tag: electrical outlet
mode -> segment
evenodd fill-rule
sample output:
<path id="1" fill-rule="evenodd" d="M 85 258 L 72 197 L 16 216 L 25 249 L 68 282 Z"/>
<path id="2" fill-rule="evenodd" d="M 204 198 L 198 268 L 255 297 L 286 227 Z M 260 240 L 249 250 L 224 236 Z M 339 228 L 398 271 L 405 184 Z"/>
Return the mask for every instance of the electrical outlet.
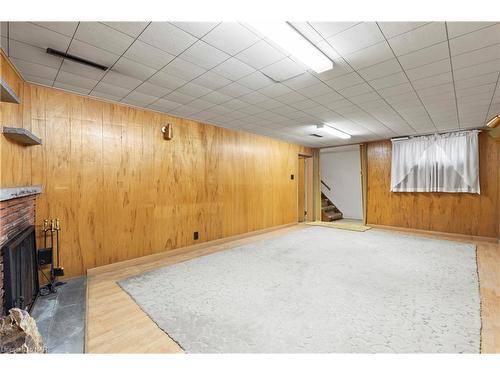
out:
<path id="1" fill-rule="evenodd" d="M 199 238 L 199 234 L 196 230 L 196 232 L 194 232 L 193 237 L 194 240 L 198 240 Z"/>
<path id="2" fill-rule="evenodd" d="M 291 174 L 291 180 L 294 180 L 294 174 Z"/>

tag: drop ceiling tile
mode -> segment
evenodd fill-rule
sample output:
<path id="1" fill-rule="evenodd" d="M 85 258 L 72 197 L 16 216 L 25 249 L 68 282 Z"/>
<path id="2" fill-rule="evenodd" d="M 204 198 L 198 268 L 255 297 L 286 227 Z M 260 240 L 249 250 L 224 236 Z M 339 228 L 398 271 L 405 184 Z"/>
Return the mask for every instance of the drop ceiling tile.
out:
<path id="1" fill-rule="evenodd" d="M 60 82 L 66 84 L 82 88 L 87 89 L 87 93 L 94 87 L 95 87 L 98 81 L 87 78 L 71 73 L 63 71 L 60 71 L 57 77 L 56 82 Z"/>
<path id="2" fill-rule="evenodd" d="M 315 102 L 323 105 L 329 108 L 332 104 L 333 103 L 339 100 L 343 99 L 343 97 L 339 94 L 335 92 L 331 92 L 331 93 L 324 95 L 316 97 L 312 100 Z"/>
<path id="3" fill-rule="evenodd" d="M 330 37 L 346 30 L 354 26 L 359 24 L 359 22 L 308 22 L 322 37 L 326 39 Z"/>
<path id="4" fill-rule="evenodd" d="M 213 91 L 202 97 L 204 98 L 203 99 L 210 102 L 214 104 L 220 104 L 231 100 L 233 98 L 216 91 Z"/>
<path id="5" fill-rule="evenodd" d="M 500 59 L 500 43 L 495 45 L 468 52 L 462 54 L 456 55 L 452 57 L 453 69 L 458 69 L 478 64 L 497 59 Z"/>
<path id="6" fill-rule="evenodd" d="M 74 37 L 73 36 L 78 24 L 78 22 L 32 22 L 35 24 L 51 30 L 70 37 Z"/>
<path id="7" fill-rule="evenodd" d="M 326 81 L 327 84 L 334 89 L 337 90 L 359 84 L 363 82 L 363 80 L 359 75 L 359 74 L 354 72 L 339 77 L 331 80 Z"/>
<path id="8" fill-rule="evenodd" d="M 230 96 L 234 98 L 235 97 L 241 96 L 249 93 L 253 90 L 251 90 L 235 82 L 232 83 L 219 89 L 218 92 L 222 93 L 222 94 Z"/>
<path id="9" fill-rule="evenodd" d="M 453 94 L 454 96 L 454 87 L 452 82 L 450 82 L 440 85 L 439 85 L 417 90 L 418 94 L 422 97 L 429 97 L 446 95 Z"/>
<path id="10" fill-rule="evenodd" d="M 198 38 L 200 38 L 211 31 L 212 29 L 218 25 L 218 22 L 173 22 L 172 24 L 186 32 Z"/>
<path id="11" fill-rule="evenodd" d="M 402 71 L 397 73 L 379 78 L 374 80 L 370 80 L 369 83 L 374 89 L 379 90 L 386 88 L 403 84 L 409 82 L 405 74 Z"/>
<path id="12" fill-rule="evenodd" d="M 129 89 L 120 87 L 113 84 L 108 83 L 100 81 L 97 85 L 92 92 L 97 91 L 97 92 L 106 94 L 112 96 L 122 98 L 129 94 L 131 90 Z"/>
<path id="13" fill-rule="evenodd" d="M 394 58 L 394 54 L 385 40 L 381 42 L 360 50 L 349 55 L 345 56 L 346 61 L 356 70 L 357 70 L 377 64 L 390 59 Z"/>
<path id="14" fill-rule="evenodd" d="M 257 104 L 264 101 L 268 99 L 268 97 L 258 92 L 252 92 L 250 93 L 239 97 L 239 100 L 243 101 L 250 104 Z"/>
<path id="15" fill-rule="evenodd" d="M 173 90 L 177 89 L 177 88 L 182 86 L 188 82 L 187 80 L 177 77 L 165 72 L 158 72 L 147 81 L 158 86 Z"/>
<path id="16" fill-rule="evenodd" d="M 238 111 L 245 113 L 249 115 L 253 115 L 256 114 L 261 113 L 266 110 L 254 105 L 250 105 L 250 106 L 238 109 L 240 110 Z"/>
<path id="17" fill-rule="evenodd" d="M 123 97 L 120 97 L 112 95 L 105 93 L 99 91 L 93 90 L 91 94 L 88 94 L 92 97 L 95 97 L 101 99 L 102 99 L 119 102 L 122 98 Z"/>
<path id="18" fill-rule="evenodd" d="M 323 41 L 323 36 L 317 31 L 313 28 L 309 22 L 291 22 L 292 26 L 301 34 L 312 43 L 316 45 L 320 42 Z"/>
<path id="19" fill-rule="evenodd" d="M 269 99 L 265 101 L 258 104 L 259 107 L 264 109 L 269 110 L 275 108 L 276 108 L 282 105 L 282 103 L 274 99 L 270 98 Z"/>
<path id="20" fill-rule="evenodd" d="M 308 99 L 301 101 L 292 104 L 291 106 L 296 109 L 298 110 L 302 110 L 311 108 L 319 106 L 318 105 L 318 103 L 312 100 Z"/>
<path id="21" fill-rule="evenodd" d="M 121 74 L 138 79 L 142 81 L 146 80 L 156 73 L 156 69 L 146 66 L 124 57 L 121 57 L 115 65 L 113 66 L 112 70 Z"/>
<path id="22" fill-rule="evenodd" d="M 56 76 L 58 71 L 57 69 L 38 64 L 37 64 L 14 58 L 10 59 L 16 67 L 16 68 L 20 70 L 21 74 L 25 75 L 24 74 L 41 78 L 48 80 L 54 80 Z"/>
<path id="23" fill-rule="evenodd" d="M 9 54 L 9 50 L 8 46 L 9 42 L 7 38 L 2 36 L 1 38 L 0 36 L 0 47 L 8 54 Z"/>
<path id="24" fill-rule="evenodd" d="M 206 69 L 200 67 L 190 62 L 184 60 L 180 58 L 176 58 L 160 71 L 160 72 L 174 76 L 188 81 L 193 79 L 201 75 L 206 72 Z"/>
<path id="25" fill-rule="evenodd" d="M 71 39 L 70 37 L 60 34 L 37 25 L 26 22 L 9 22 L 9 39 L 14 40 L 42 48 L 42 49 L 51 48 L 63 51 L 66 51 L 70 43 Z"/>
<path id="26" fill-rule="evenodd" d="M 89 44 L 109 52 L 120 55 L 132 44 L 133 38 L 98 22 L 80 22 L 80 23 L 76 32 L 74 38 L 78 40 Z"/>
<path id="27" fill-rule="evenodd" d="M 214 106 L 214 104 L 203 99 L 204 98 L 199 98 L 189 103 L 190 108 L 191 107 L 197 109 L 201 111 Z"/>
<path id="28" fill-rule="evenodd" d="M 256 71 L 238 80 L 238 83 L 252 90 L 258 90 L 262 88 L 272 84 L 273 82 L 272 80 L 267 77 L 259 71 Z"/>
<path id="29" fill-rule="evenodd" d="M 494 22 L 458 22 L 452 21 L 454 22 L 447 22 L 448 33 L 449 39 L 455 38 L 459 36 L 473 32 L 486 27 L 491 26 L 495 24 Z"/>
<path id="30" fill-rule="evenodd" d="M 386 88 L 378 89 L 377 91 L 382 97 L 386 98 L 402 94 L 408 93 L 413 91 L 413 89 L 409 82 L 405 81 L 407 82 L 393 86 L 391 86 Z"/>
<path id="31" fill-rule="evenodd" d="M 11 40 L 9 44 L 9 58 L 16 58 L 30 62 L 39 64 L 47 66 L 58 69 L 61 66 L 62 58 L 47 54 L 45 50 L 41 48 L 32 46 L 24 43 Z"/>
<path id="32" fill-rule="evenodd" d="M 245 63 L 256 69 L 260 69 L 264 67 L 272 64 L 282 59 L 286 56 L 275 48 L 265 41 L 261 40 L 235 56 L 236 58 Z"/>
<path id="33" fill-rule="evenodd" d="M 109 52 L 93 46 L 89 44 L 76 40 L 72 40 L 68 53 L 94 62 L 105 66 L 110 67 L 119 59 L 119 55 L 113 54 Z"/>
<path id="34" fill-rule="evenodd" d="M 261 68 L 261 72 L 277 82 L 281 82 L 297 76 L 300 74 L 304 73 L 304 68 L 291 59 L 286 57 L 285 59 L 281 60 L 262 69 Z"/>
<path id="35" fill-rule="evenodd" d="M 190 82 L 185 85 L 177 89 L 176 92 L 178 92 L 192 97 L 193 98 L 197 98 L 201 96 L 205 95 L 213 91 L 209 89 L 191 82 Z"/>
<path id="36" fill-rule="evenodd" d="M 490 100 L 493 95 L 496 85 L 496 81 L 495 83 L 491 83 L 479 86 L 473 86 L 475 87 L 457 89 L 456 92 L 457 100 L 467 98 L 472 96 L 471 100 L 480 97 L 484 97 Z"/>
<path id="37" fill-rule="evenodd" d="M 445 27 L 443 22 L 432 22 L 423 26 L 398 36 L 392 38 L 388 40 L 393 50 L 397 56 L 403 55 L 447 40 Z"/>
<path id="38" fill-rule="evenodd" d="M 231 83 L 231 81 L 217 74 L 212 71 L 208 71 L 191 82 L 196 84 L 208 89 L 212 90 L 216 90 Z"/>
<path id="39" fill-rule="evenodd" d="M 221 115 L 234 111 L 234 109 L 232 108 L 227 107 L 219 105 L 216 105 L 210 109 L 210 111 L 215 113 Z M 245 107 L 246 103 L 241 102 L 242 104 L 241 108 Z"/>
<path id="40" fill-rule="evenodd" d="M 363 22 L 352 27 L 331 37 L 327 38 L 328 41 L 337 52 L 344 56 L 364 48 L 368 47 L 384 40 L 383 36 L 375 22 Z"/>
<path id="41" fill-rule="evenodd" d="M 141 107 L 145 107 L 156 101 L 159 98 L 142 93 L 135 91 L 130 92 L 126 97 L 121 100 L 121 102 Z"/>
<path id="42" fill-rule="evenodd" d="M 319 82 L 317 84 L 297 90 L 299 93 L 307 97 L 308 98 L 314 98 L 320 96 L 326 95 L 333 92 L 332 88 L 325 84 L 326 83 Z"/>
<path id="43" fill-rule="evenodd" d="M 8 33 L 8 22 L 3 21 L 0 21 L 0 36 L 3 37 L 7 37 Z"/>
<path id="44" fill-rule="evenodd" d="M 50 79 L 46 79 L 34 76 L 32 76 L 28 74 L 23 74 L 23 78 L 27 81 L 33 83 L 39 84 L 52 87 L 54 81 Z"/>
<path id="45" fill-rule="evenodd" d="M 227 54 L 210 45 L 203 41 L 199 40 L 180 55 L 180 58 L 202 67 L 206 69 L 210 69 L 221 63 L 231 57 Z"/>
<path id="46" fill-rule="evenodd" d="M 349 98 L 353 103 L 358 104 L 362 104 L 362 103 L 374 101 L 380 99 L 380 97 L 376 92 L 372 91 L 368 91 L 368 92 L 358 95 L 354 96 L 350 96 Z"/>
<path id="47" fill-rule="evenodd" d="M 167 88 L 161 87 L 153 84 L 149 82 L 145 82 L 138 86 L 135 90 L 135 91 L 141 93 L 156 97 L 162 97 L 170 92 L 171 92 L 171 90 Z"/>
<path id="48" fill-rule="evenodd" d="M 152 22 L 139 37 L 139 40 L 148 43 L 173 55 L 178 55 L 190 46 L 195 43 L 197 39 L 193 36 L 173 25 L 166 22 Z"/>
<path id="49" fill-rule="evenodd" d="M 435 86 L 442 85 L 447 83 L 451 83 L 453 81 L 451 72 L 447 72 L 447 73 L 437 75 L 418 80 L 412 82 L 413 87 L 417 90 L 429 88 Z"/>
<path id="50" fill-rule="evenodd" d="M 258 90 L 261 93 L 271 98 L 274 98 L 278 96 L 284 95 L 293 91 L 288 87 L 283 84 L 279 83 L 275 83 L 271 85 L 270 85 Z"/>
<path id="51" fill-rule="evenodd" d="M 236 22 L 222 22 L 213 29 L 206 35 L 203 38 L 204 41 L 217 48 L 231 55 L 235 55 L 255 43 L 260 39 L 257 35 L 241 24 Z"/>
<path id="52" fill-rule="evenodd" d="M 293 91 L 286 94 L 275 97 L 275 99 L 282 103 L 287 104 L 292 104 L 297 102 L 306 100 L 308 98 L 296 92 Z"/>
<path id="53" fill-rule="evenodd" d="M 177 91 L 175 91 L 162 98 L 164 99 L 181 104 L 185 104 L 190 102 L 196 99 L 188 95 L 183 94 Z"/>
<path id="54" fill-rule="evenodd" d="M 305 72 L 305 73 L 290 79 L 283 83 L 287 86 L 295 90 L 296 90 L 312 86 L 322 82 L 321 81 L 313 75 L 308 72 Z"/>
<path id="55" fill-rule="evenodd" d="M 500 74 L 496 72 L 488 73 L 461 80 L 456 80 L 455 85 L 456 89 L 463 89 L 471 87 L 480 86 L 485 84 L 497 82 L 499 75 Z"/>
<path id="56" fill-rule="evenodd" d="M 224 107 L 230 109 L 235 110 L 249 106 L 248 105 L 248 104 L 238 99 L 232 99 L 232 100 L 223 104 Z"/>
<path id="57" fill-rule="evenodd" d="M 339 90 L 340 93 L 346 97 L 350 98 L 351 97 L 371 92 L 373 92 L 373 89 L 366 83 L 361 83 L 361 84 L 354 86 L 353 86 Z"/>
<path id="58" fill-rule="evenodd" d="M 126 76 L 117 72 L 112 71 L 108 71 L 106 75 L 103 77 L 102 82 L 105 82 L 109 84 L 118 86 L 123 88 L 132 90 L 139 86 L 142 82 L 142 81 L 132 77 Z"/>
<path id="59" fill-rule="evenodd" d="M 218 74 L 228 79 L 235 81 L 240 79 L 256 71 L 255 69 L 239 60 L 234 58 L 230 58 L 223 62 L 214 68 L 213 71 Z"/>
<path id="60" fill-rule="evenodd" d="M 105 71 L 89 66 L 83 65 L 73 61 L 65 59 L 61 66 L 61 71 L 63 71 L 74 74 L 79 75 L 86 78 L 99 81 L 106 73 Z"/>
<path id="61" fill-rule="evenodd" d="M 118 22 L 115 21 L 111 22 L 102 22 L 102 23 L 131 37 L 135 38 L 140 35 L 141 31 L 142 32 L 150 22 Z"/>
<path id="62" fill-rule="evenodd" d="M 81 94 L 87 95 L 89 91 L 88 89 L 64 83 L 65 82 L 59 82 L 55 81 L 53 87 L 61 89 L 72 92 L 75 92 Z"/>
<path id="63" fill-rule="evenodd" d="M 450 40 L 450 50 L 452 56 L 481 48 L 492 45 L 500 43 L 500 24 L 496 24 L 494 25 Z"/>
<path id="64" fill-rule="evenodd" d="M 125 53 L 124 57 L 149 67 L 156 69 L 160 69 L 162 68 L 175 58 L 175 56 L 155 47 L 141 41 L 140 40 L 136 40 Z"/>
<path id="65" fill-rule="evenodd" d="M 458 69 L 454 69 L 454 80 L 461 80 L 480 75 L 489 73 L 498 72 L 500 69 L 500 59 L 499 59 L 464 68 Z"/>
<path id="66" fill-rule="evenodd" d="M 426 22 L 378 22 L 378 24 L 387 39 L 391 38 L 398 35 L 403 34 L 427 24 Z"/>
<path id="67" fill-rule="evenodd" d="M 412 52 L 408 54 L 399 56 L 398 58 L 401 64 L 405 70 L 415 68 L 419 66 L 425 65 L 436 61 L 445 59 L 449 59 L 449 52 L 448 45 L 447 41 L 445 41 L 434 45 L 430 47 L 425 48 Z"/>
<path id="68" fill-rule="evenodd" d="M 438 61 L 411 69 L 406 70 L 407 75 L 411 81 L 417 80 L 451 71 L 451 66 L 449 58 L 442 60 Z"/>
<path id="69" fill-rule="evenodd" d="M 396 59 L 392 59 L 360 70 L 358 72 L 365 80 L 370 81 L 379 78 L 387 76 L 392 75 L 401 71 L 402 70 L 400 65 Z"/>

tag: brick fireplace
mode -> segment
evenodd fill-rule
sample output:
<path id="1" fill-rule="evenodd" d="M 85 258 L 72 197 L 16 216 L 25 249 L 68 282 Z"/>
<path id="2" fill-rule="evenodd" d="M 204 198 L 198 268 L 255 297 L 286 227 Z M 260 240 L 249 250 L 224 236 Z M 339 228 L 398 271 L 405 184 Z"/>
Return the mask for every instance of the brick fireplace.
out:
<path id="1" fill-rule="evenodd" d="M 36 197 L 41 191 L 41 187 L 37 186 L 29 186 L 31 187 L 0 188 L 0 249 L 11 239 L 28 227 L 35 224 L 35 217 Z M 4 259 L 3 252 L 0 256 L 0 316 L 4 315 Z"/>

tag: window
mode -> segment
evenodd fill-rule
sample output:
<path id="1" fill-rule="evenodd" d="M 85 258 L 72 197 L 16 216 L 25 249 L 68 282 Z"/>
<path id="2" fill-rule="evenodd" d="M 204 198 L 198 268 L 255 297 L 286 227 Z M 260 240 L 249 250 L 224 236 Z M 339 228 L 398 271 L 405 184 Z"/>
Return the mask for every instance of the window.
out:
<path id="1" fill-rule="evenodd" d="M 416 137 L 406 140 L 393 140 L 392 147 L 391 192 L 455 192 L 480 193 L 479 174 L 478 130 L 468 131 Z"/>

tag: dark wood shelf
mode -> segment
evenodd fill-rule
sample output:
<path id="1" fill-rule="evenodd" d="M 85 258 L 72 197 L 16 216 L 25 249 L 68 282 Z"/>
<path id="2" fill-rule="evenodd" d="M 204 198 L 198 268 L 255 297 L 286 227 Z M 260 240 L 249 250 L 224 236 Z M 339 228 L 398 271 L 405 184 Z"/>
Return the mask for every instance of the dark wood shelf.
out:
<path id="1" fill-rule="evenodd" d="M 0 78 L 0 101 L 9 103 L 20 104 L 20 100 L 18 96 L 6 82 Z"/>
<path id="2" fill-rule="evenodd" d="M 18 143 L 29 146 L 34 145 L 38 145 L 42 144 L 42 140 L 26 129 L 22 128 L 7 127 L 3 127 L 2 132 L 4 136 Z"/>

